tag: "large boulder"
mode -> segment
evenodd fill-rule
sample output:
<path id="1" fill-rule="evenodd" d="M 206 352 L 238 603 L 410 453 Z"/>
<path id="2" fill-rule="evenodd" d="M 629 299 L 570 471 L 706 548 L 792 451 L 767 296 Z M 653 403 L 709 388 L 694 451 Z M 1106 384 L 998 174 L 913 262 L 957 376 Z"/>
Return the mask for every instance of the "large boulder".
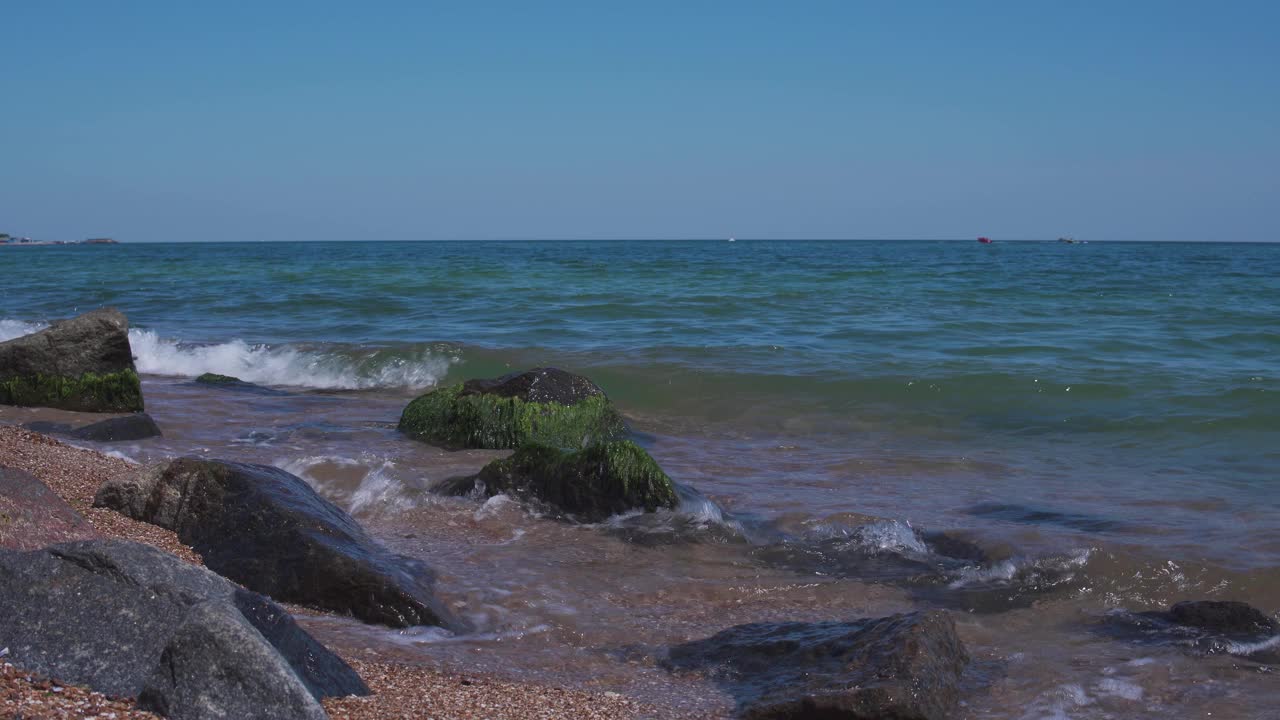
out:
<path id="1" fill-rule="evenodd" d="M 32 552 L 0 551 L 0 646 L 9 647 L 12 662 L 24 668 L 114 696 L 139 698 L 139 707 L 179 719 L 230 718 L 325 718 L 319 698 L 368 694 L 368 688 L 347 664 L 298 627 L 283 608 L 218 576 L 150 546 L 113 540 L 67 543 Z"/>
<path id="2" fill-rule="evenodd" d="M 435 390 L 413 400 L 402 413 L 399 429 L 412 437 L 448 448 L 476 448 L 505 449 L 535 443 L 561 448 L 575 448 L 622 437 L 626 431 L 625 424 L 602 390 L 587 378 L 554 368 L 536 368 L 493 379 L 478 379 Z"/>
<path id="3" fill-rule="evenodd" d="M 89 412 L 134 412 L 143 410 L 143 398 L 128 339 L 128 322 L 124 314 L 113 308 L 103 308 L 70 319 L 54 322 L 50 327 L 35 333 L 0 343 L 0 404 L 47 407 Z"/>
<path id="4" fill-rule="evenodd" d="M 491 462 L 476 475 L 447 481 L 439 489 L 450 494 L 510 495 L 523 499 L 541 502 L 574 519 L 586 522 L 597 522 L 617 514 L 638 509 L 653 512 L 660 508 L 674 509 L 680 501 L 673 482 L 644 450 L 631 441 L 614 441 L 594 445 L 572 452 L 536 444 L 523 445 L 507 458 Z"/>
<path id="5" fill-rule="evenodd" d="M 182 458 L 146 469 L 135 476 L 112 479 L 101 485 L 94 499 L 95 506 L 111 508 L 133 518 L 176 531 L 181 541 L 195 548 L 209 568 L 249 588 L 276 599 L 349 614 L 366 621 L 397 627 L 416 625 L 455 625 L 448 612 L 433 594 L 433 575 L 422 562 L 392 554 L 372 539 L 349 515 L 319 495 L 300 478 L 274 467 L 217 460 Z"/>
<path id="6" fill-rule="evenodd" d="M 60 434 L 80 440 L 99 442 L 125 442 L 141 440 L 161 436 L 162 432 L 152 417 L 145 413 L 134 413 L 77 426 L 71 424 L 46 421 L 37 421 L 25 424 L 24 428 L 37 432 L 48 434 Z"/>
<path id="7" fill-rule="evenodd" d="M 96 538 L 97 534 L 89 522 L 40 480 L 23 471 L 0 466 L 0 548 L 23 550 L 35 550 L 55 543 Z"/>
<path id="8" fill-rule="evenodd" d="M 735 626 L 708 638 L 672 647 L 665 665 L 673 671 L 706 671 L 736 697 L 742 716 L 755 719 L 795 719 L 799 718 L 933 720 L 949 717 L 958 699 L 960 679 L 970 659 L 956 632 L 952 617 L 943 610 L 843 622 L 795 623 L 763 623 Z"/>

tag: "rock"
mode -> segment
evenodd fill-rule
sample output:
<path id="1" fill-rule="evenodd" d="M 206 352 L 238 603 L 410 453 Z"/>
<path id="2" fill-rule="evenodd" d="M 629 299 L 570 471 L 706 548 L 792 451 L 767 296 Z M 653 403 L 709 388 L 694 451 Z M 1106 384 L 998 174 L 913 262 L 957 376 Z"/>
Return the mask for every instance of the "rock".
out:
<path id="1" fill-rule="evenodd" d="M 196 383 L 215 385 L 238 384 L 245 382 L 236 377 L 212 373 L 204 373 L 195 378 Z"/>
<path id="2" fill-rule="evenodd" d="M 1180 646 L 1202 655 L 1226 654 L 1262 663 L 1280 664 L 1280 624 L 1263 612 L 1243 602 L 1231 601 L 1186 601 L 1174 604 L 1168 611 L 1135 612 L 1120 610 L 1110 613 L 1099 629 L 1108 635 L 1132 642 L 1147 644 Z"/>
<path id="3" fill-rule="evenodd" d="M 35 550 L 51 544 L 73 540 L 92 539 L 98 536 L 92 525 L 42 482 L 28 473 L 10 468 L 0 467 L 0 548 L 19 550 Z"/>
<path id="4" fill-rule="evenodd" d="M 1245 603 L 1236 601 L 1185 601 L 1174 604 L 1167 614 L 1168 621 L 1181 625 L 1226 634 L 1275 633 L 1280 631 L 1276 621 L 1261 611 Z"/>
<path id="5" fill-rule="evenodd" d="M 82 440 L 97 442 L 118 442 L 133 441 L 162 436 L 160 429 L 153 419 L 146 413 L 136 413 L 128 415 L 76 427 L 69 424 L 41 421 L 28 423 L 23 427 L 33 431 L 48 434 L 59 434 Z"/>
<path id="6" fill-rule="evenodd" d="M 123 314 L 112 308 L 104 308 L 71 319 L 55 322 L 47 329 L 0 344 L 0 404 L 47 407 L 89 412 L 134 412 L 143 410 L 141 387 L 134 365 L 128 338 L 128 322 Z"/>
<path id="7" fill-rule="evenodd" d="M 119 697 L 140 697 L 139 705 L 174 718 L 324 718 L 319 698 L 369 693 L 356 672 L 299 628 L 283 608 L 216 575 L 149 546 L 120 540 L 65 543 L 34 552 L 0 551 L 0 646 L 10 647 L 13 662 L 23 668 Z"/>
<path id="8" fill-rule="evenodd" d="M 664 663 L 672 671 L 705 670 L 737 699 L 742 716 L 755 719 L 820 718 L 931 720 L 949 717 L 959 697 L 959 681 L 970 660 L 949 613 L 937 610 L 846 622 L 795 623 L 761 623 L 736 626 L 705 639 L 673 647 Z"/>
<path id="9" fill-rule="evenodd" d="M 626 431 L 625 423 L 599 387 L 586 378 L 554 368 L 536 368 L 495 379 L 471 380 L 422 395 L 410 403 L 402 413 L 399 429 L 412 437 L 449 448 L 480 448 L 501 449 L 536 443 L 559 448 L 577 448 L 622 437 Z"/>
<path id="10" fill-rule="evenodd" d="M 184 458 L 152 467 L 135 476 L 109 480 L 98 489 L 93 505 L 114 509 L 130 517 L 174 530 L 183 542 L 195 548 L 209 568 L 247 587 L 276 599 L 349 614 L 366 621 L 401 627 L 413 625 L 457 625 L 433 593 L 433 576 L 423 563 L 393 554 L 376 543 L 349 515 L 320 496 L 300 478 L 274 467 L 215 460 Z"/>
<path id="11" fill-rule="evenodd" d="M 637 509 L 653 512 L 660 508 L 675 509 L 679 499 L 672 481 L 643 449 L 631 441 L 613 441 L 570 452 L 535 444 L 524 445 L 509 457 L 489 463 L 476 476 L 447 481 L 442 488 L 453 495 L 477 492 L 488 497 L 503 493 L 526 499 L 540 501 L 576 519 L 586 522 L 598 522 L 616 514 Z"/>
<path id="12" fill-rule="evenodd" d="M 268 387 L 245 381 L 237 377 L 211 373 L 205 373 L 193 379 L 195 383 L 209 386 L 218 389 L 273 396 L 288 396 L 292 393 L 280 389 Z"/>

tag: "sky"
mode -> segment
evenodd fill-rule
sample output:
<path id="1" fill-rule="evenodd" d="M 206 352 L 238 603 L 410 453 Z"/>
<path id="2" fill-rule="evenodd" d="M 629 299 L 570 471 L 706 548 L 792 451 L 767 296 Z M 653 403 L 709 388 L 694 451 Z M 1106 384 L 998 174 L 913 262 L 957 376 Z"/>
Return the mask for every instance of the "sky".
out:
<path id="1" fill-rule="evenodd" d="M 209 3 L 0 0 L 0 231 L 48 240 L 108 236 L 127 241 L 605 238 L 1043 238 L 1280 241 L 1280 2 L 981 2 L 735 1 Z"/>

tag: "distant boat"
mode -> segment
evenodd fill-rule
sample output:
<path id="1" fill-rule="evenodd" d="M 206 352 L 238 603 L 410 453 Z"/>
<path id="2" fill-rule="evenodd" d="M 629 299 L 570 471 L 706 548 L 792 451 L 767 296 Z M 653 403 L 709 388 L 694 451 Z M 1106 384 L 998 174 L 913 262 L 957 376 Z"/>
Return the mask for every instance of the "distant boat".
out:
<path id="1" fill-rule="evenodd" d="M 736 241 L 734 237 L 730 237 L 729 239 L 728 237 L 728 242 L 732 242 L 731 243 Z"/>
<path id="2" fill-rule="evenodd" d="M 987 237 L 979 237 L 977 242 L 984 244 L 992 244 L 993 241 Z"/>
<path id="3" fill-rule="evenodd" d="M 1058 238 L 1058 243 L 1075 244 L 1078 242 L 1073 238 L 1065 237 Z"/>

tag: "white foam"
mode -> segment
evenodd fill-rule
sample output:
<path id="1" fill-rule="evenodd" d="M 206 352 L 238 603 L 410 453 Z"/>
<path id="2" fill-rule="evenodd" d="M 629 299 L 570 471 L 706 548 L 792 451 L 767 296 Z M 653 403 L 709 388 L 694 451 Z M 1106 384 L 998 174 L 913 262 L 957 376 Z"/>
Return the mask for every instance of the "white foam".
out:
<path id="1" fill-rule="evenodd" d="M 134 328 L 129 331 L 130 343 L 138 371 L 145 374 L 168 376 L 193 377 L 206 373 L 230 375 L 255 384 L 332 389 L 363 389 L 389 387 L 424 388 L 439 384 L 456 358 L 437 356 L 425 350 L 407 358 L 373 350 L 362 355 L 347 355 L 288 346 L 252 345 L 240 339 L 209 345 L 187 344 L 175 339 L 162 337 L 153 331 Z M 46 329 L 47 324 L 0 318 L 0 342 Z"/>
<path id="2" fill-rule="evenodd" d="M 6 341 L 12 339 L 33 333 L 45 328 L 48 325 L 9 319 L 0 319 L 0 342 Z"/>
<path id="3" fill-rule="evenodd" d="M 1280 634 L 1262 641 L 1249 643 L 1250 642 L 1240 642 L 1230 641 L 1226 643 L 1226 649 L 1228 653 L 1235 655 L 1247 655 L 1258 652 L 1275 648 L 1280 646 Z"/>
<path id="4" fill-rule="evenodd" d="M 1035 701 L 1021 716 L 1022 720 L 1070 720 L 1073 716 L 1072 711 L 1078 708 L 1092 704 L 1094 701 L 1081 685 L 1072 683 L 1060 685 Z"/>
<path id="5" fill-rule="evenodd" d="M 363 389 L 383 387 L 401 387 L 420 388 L 436 385 L 447 373 L 452 359 L 433 355 L 424 351 L 410 358 L 381 355 L 375 351 L 360 358 L 315 350 L 305 350 L 289 346 L 251 345 L 239 339 L 212 345 L 192 345 L 159 336 L 152 330 L 130 330 L 130 342 L 139 372 L 148 374 L 193 377 L 206 373 L 230 375 L 255 384 L 308 387 L 322 389 Z"/>
<path id="6" fill-rule="evenodd" d="M 473 516 L 475 520 L 480 521 L 496 517 L 508 510 L 514 508 L 518 508 L 518 503 L 506 494 L 497 494 L 487 499 L 475 512 Z"/>
<path id="7" fill-rule="evenodd" d="M 987 566 L 962 568 L 957 574 L 957 578 L 949 584 L 950 589 L 958 589 L 971 586 L 1012 581 L 1023 573 L 1050 572 L 1060 572 L 1065 573 L 1084 566 L 1088 561 L 1092 553 L 1092 549 L 1079 549 L 1069 555 L 1038 558 L 1016 558 L 1004 560 Z"/>
<path id="8" fill-rule="evenodd" d="M 316 455 L 278 460 L 276 466 L 301 478 L 327 498 L 343 506 L 345 510 L 353 515 L 388 510 L 402 510 L 413 506 L 418 500 L 419 493 L 413 493 L 395 474 L 396 463 L 383 458 L 369 456 L 356 459 L 331 455 Z M 339 480 L 325 481 L 316 477 L 315 469 L 323 465 L 334 466 L 350 470 L 353 476 L 359 476 L 352 487 Z"/>
<path id="9" fill-rule="evenodd" d="M 1142 687 L 1130 681 L 1112 677 L 1101 679 L 1096 685 L 1095 690 L 1097 694 L 1101 696 L 1114 697 L 1132 701 L 1140 701 L 1144 695 L 1144 691 Z"/>
<path id="10" fill-rule="evenodd" d="M 862 526 L 855 531 L 856 538 L 866 548 L 877 551 L 902 553 L 909 552 L 924 554 L 928 552 L 928 548 L 909 523 L 896 520 L 886 520 Z"/>

